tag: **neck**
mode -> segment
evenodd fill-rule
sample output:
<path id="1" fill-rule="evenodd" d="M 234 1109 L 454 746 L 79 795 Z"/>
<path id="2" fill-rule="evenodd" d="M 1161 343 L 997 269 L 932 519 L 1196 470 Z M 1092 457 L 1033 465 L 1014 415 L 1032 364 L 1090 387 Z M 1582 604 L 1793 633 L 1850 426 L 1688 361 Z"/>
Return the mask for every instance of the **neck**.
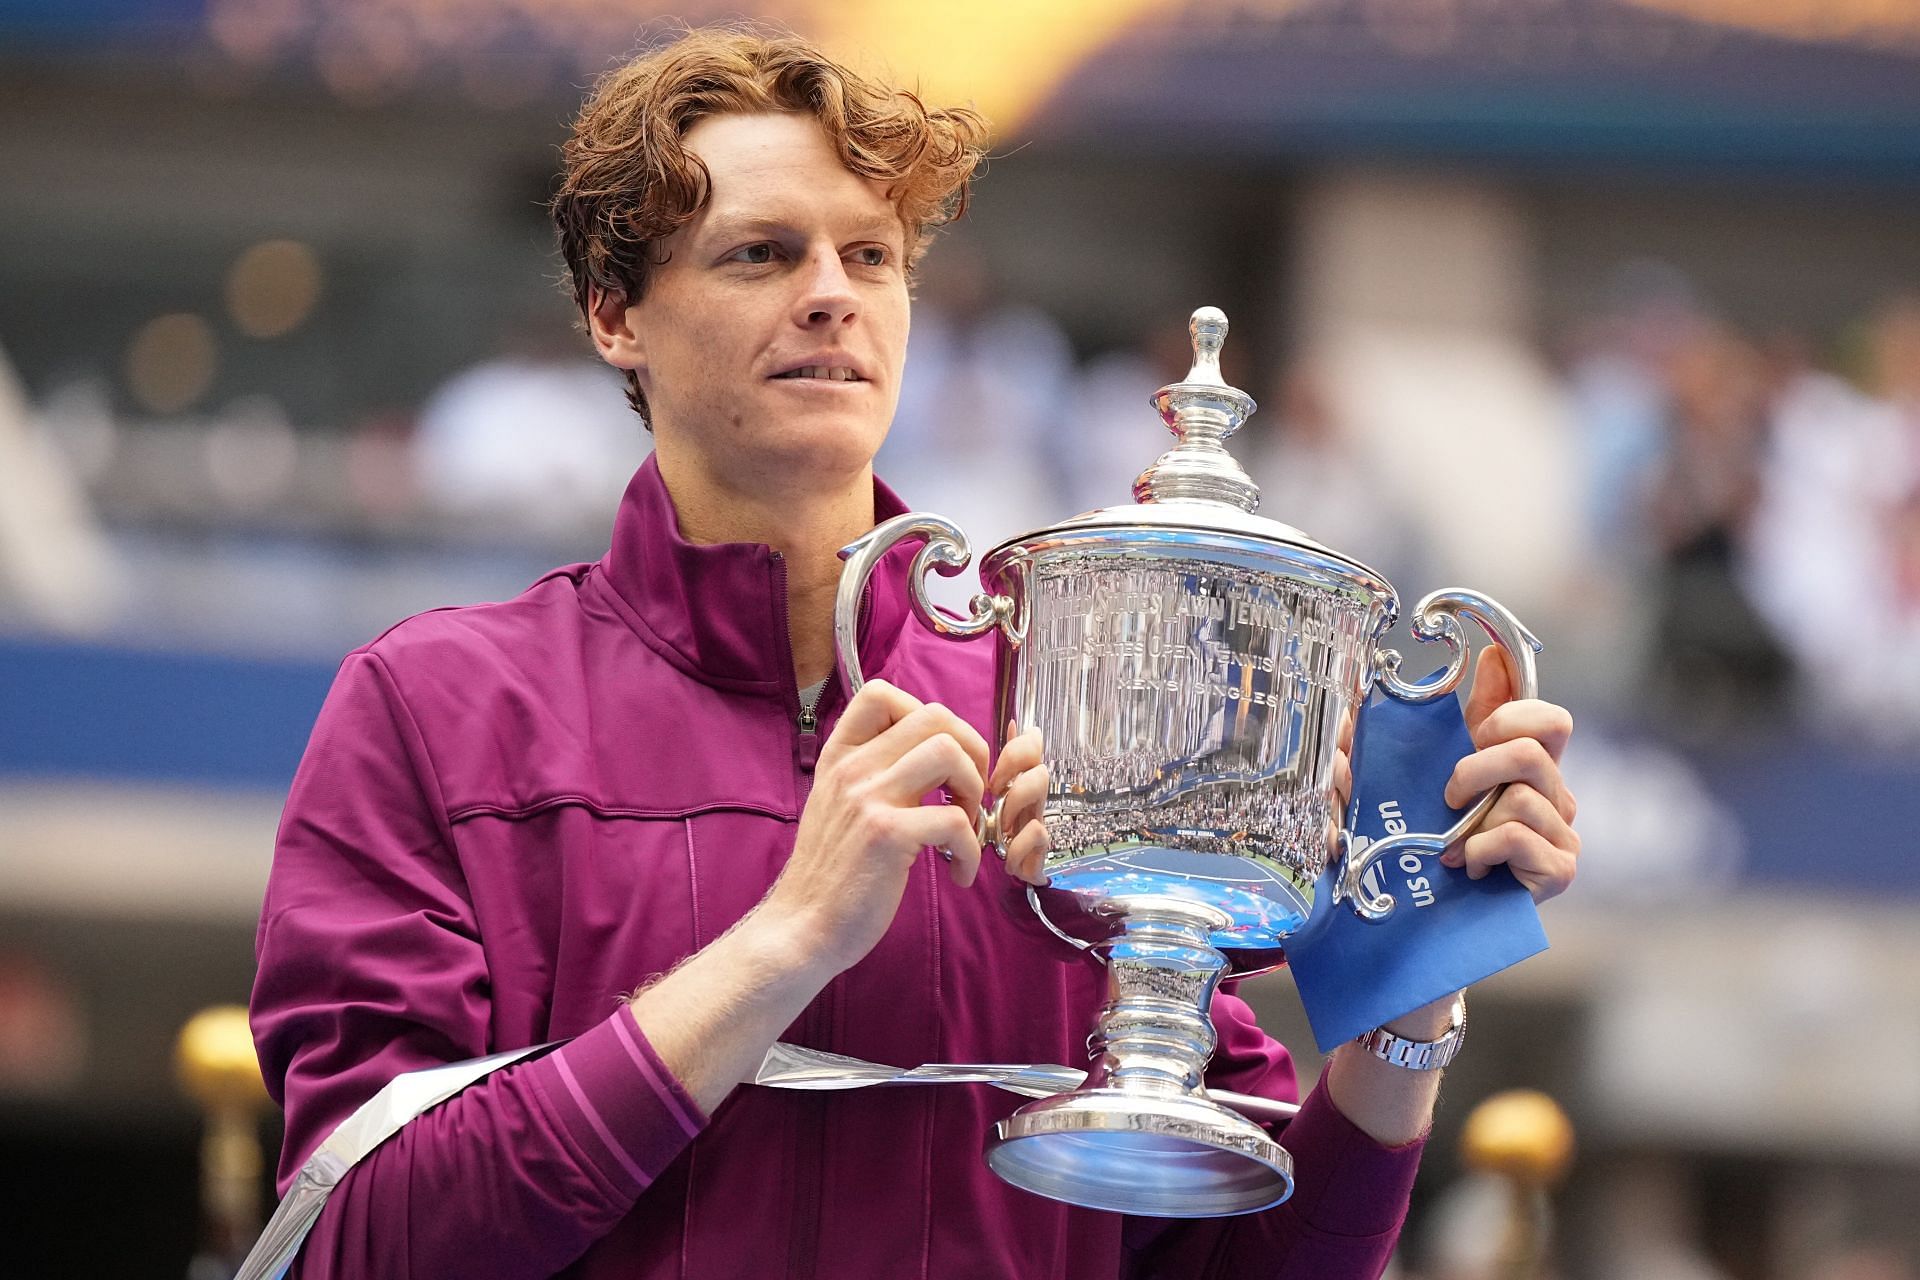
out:
<path id="1" fill-rule="evenodd" d="M 705 470 L 662 452 L 659 461 L 662 478 L 673 501 L 682 537 L 696 544 L 746 542 L 764 544 L 782 555 L 786 566 L 789 625 L 797 684 L 803 688 L 830 676 L 834 666 L 833 614 L 841 567 L 838 551 L 872 528 L 874 522 L 873 483 L 870 465 L 842 477 L 808 476 L 803 486 L 785 485 L 780 492 L 761 492 L 724 483 Z"/>

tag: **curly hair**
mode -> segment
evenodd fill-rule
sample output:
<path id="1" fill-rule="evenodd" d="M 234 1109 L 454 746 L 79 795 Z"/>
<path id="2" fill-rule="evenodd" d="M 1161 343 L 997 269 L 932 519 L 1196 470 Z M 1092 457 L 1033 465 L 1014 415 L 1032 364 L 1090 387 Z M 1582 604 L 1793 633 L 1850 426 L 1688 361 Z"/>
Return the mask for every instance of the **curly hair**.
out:
<path id="1" fill-rule="evenodd" d="M 928 109 L 913 93 L 870 80 L 838 65 L 801 38 L 732 28 L 700 28 L 605 75 L 587 99 L 563 148 L 561 174 L 550 207 L 577 308 L 589 319 L 598 293 L 631 302 L 643 294 L 656 259 L 655 244 L 695 218 L 709 198 L 709 176 L 702 160 L 682 144 L 686 132 L 704 117 L 731 113 L 802 112 L 817 118 L 849 172 L 884 183 L 906 230 L 910 271 L 938 229 L 964 212 L 970 180 L 985 154 L 986 120 L 971 108 Z M 636 375 L 628 370 L 628 399 L 644 419 L 648 408 Z"/>

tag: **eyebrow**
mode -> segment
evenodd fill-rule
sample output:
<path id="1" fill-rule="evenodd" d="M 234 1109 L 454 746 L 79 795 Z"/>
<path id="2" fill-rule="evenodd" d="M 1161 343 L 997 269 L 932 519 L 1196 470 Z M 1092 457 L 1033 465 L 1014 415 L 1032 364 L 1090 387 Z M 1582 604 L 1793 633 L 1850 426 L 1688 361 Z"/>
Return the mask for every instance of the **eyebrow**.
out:
<path id="1" fill-rule="evenodd" d="M 701 239 L 727 241 L 738 237 L 791 235 L 795 228 L 789 220 L 762 216 L 735 216 L 718 218 L 703 229 Z M 847 239 L 871 238 L 883 240 L 896 235 L 904 239 L 906 229 L 897 217 L 865 220 L 848 226 L 843 233 Z"/>

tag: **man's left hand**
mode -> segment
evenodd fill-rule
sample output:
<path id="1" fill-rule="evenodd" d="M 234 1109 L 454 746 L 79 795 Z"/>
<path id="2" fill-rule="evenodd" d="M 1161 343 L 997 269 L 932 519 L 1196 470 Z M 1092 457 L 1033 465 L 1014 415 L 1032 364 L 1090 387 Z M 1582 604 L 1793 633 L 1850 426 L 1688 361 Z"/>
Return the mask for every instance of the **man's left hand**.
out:
<path id="1" fill-rule="evenodd" d="M 1030 728 L 1021 733 L 1017 724 L 1009 724 L 1007 741 L 989 779 L 988 790 L 997 803 L 1000 829 L 1000 848 L 1009 873 L 1017 879 L 1043 888 L 1049 881 L 1042 863 L 1051 846 L 1041 813 L 1049 791 L 1049 774 L 1043 762 L 1043 743 L 1038 729 Z"/>
<path id="2" fill-rule="evenodd" d="M 1514 679 L 1508 660 L 1498 648 L 1481 652 L 1464 716 L 1477 751 L 1458 762 L 1444 792 L 1448 805 L 1461 808 L 1495 785 L 1507 784 L 1506 790 L 1474 834 L 1442 855 L 1442 863 L 1453 868 L 1464 866 L 1471 878 L 1480 879 L 1503 863 L 1540 903 L 1565 891 L 1574 878 L 1581 840 L 1571 826 L 1578 806 L 1560 771 L 1560 761 L 1574 724 L 1567 709 L 1538 699 L 1513 700 Z"/>

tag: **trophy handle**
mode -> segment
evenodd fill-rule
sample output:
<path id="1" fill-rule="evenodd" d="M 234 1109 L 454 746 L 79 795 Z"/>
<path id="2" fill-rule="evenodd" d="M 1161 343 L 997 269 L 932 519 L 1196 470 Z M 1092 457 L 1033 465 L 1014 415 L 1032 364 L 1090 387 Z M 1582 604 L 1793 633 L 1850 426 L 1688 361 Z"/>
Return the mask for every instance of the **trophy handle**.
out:
<path id="1" fill-rule="evenodd" d="M 1389 696 L 1406 703 L 1426 703 L 1455 692 L 1466 673 L 1469 646 L 1461 618 L 1472 620 L 1510 659 L 1517 677 L 1516 699 L 1538 697 L 1537 655 L 1542 644 L 1509 610 L 1487 596 L 1468 589 L 1446 588 L 1430 593 L 1417 604 L 1410 628 L 1415 639 L 1423 643 L 1442 641 L 1452 653 L 1448 667 L 1422 683 L 1409 682 L 1399 674 L 1403 659 L 1397 650 L 1381 649 L 1374 658 L 1374 681 Z M 1354 854 L 1343 844 L 1341 874 L 1337 883 L 1336 900 L 1349 900 L 1356 914 L 1370 921 L 1383 920 L 1397 905 L 1391 894 L 1372 895 L 1364 886 L 1364 877 L 1375 864 L 1407 852 L 1438 853 L 1472 833 L 1498 801 L 1506 783 L 1481 794 L 1446 832 L 1435 834 L 1411 832 L 1387 837 Z"/>
<path id="2" fill-rule="evenodd" d="M 1021 605 L 1013 596 L 978 593 L 971 599 L 972 616 L 960 620 L 942 613 L 926 594 L 926 577 L 930 570 L 949 578 L 958 574 L 971 562 L 971 550 L 963 532 L 951 521 L 931 513 L 908 513 L 888 519 L 838 552 L 845 563 L 836 593 L 834 630 L 836 654 L 850 698 L 866 683 L 857 650 L 860 603 L 869 579 L 883 558 L 898 544 L 914 537 L 925 541 L 908 570 L 914 614 L 932 631 L 955 640 L 968 640 L 996 627 L 1016 644 L 1024 628 Z M 977 831 L 983 849 L 991 847 L 1000 853 L 997 815 L 990 801 L 982 805 Z"/>
<path id="3" fill-rule="evenodd" d="M 977 593 L 971 601 L 972 615 L 964 620 L 945 616 L 926 594 L 925 579 L 930 570 L 949 578 L 960 573 L 971 561 L 971 551 L 964 534 L 947 518 L 927 513 L 906 513 L 883 522 L 837 553 L 845 563 L 837 590 L 835 610 L 835 649 L 850 697 L 865 685 L 858 652 L 859 606 L 869 578 L 884 557 L 899 543 L 915 537 L 925 541 L 909 568 L 909 581 L 915 614 L 931 631 L 958 640 L 970 639 L 997 626 L 1012 640 L 1018 640 L 1019 604 L 1012 596 Z"/>
<path id="4" fill-rule="evenodd" d="M 1030 909 L 1046 929 L 1059 939 L 1079 950 L 1090 953 L 1104 965 L 1107 959 L 1095 942 L 1077 937 L 1064 930 L 1051 918 L 1040 900 L 1037 887 L 1028 883 L 1025 888 L 1025 896 Z"/>

